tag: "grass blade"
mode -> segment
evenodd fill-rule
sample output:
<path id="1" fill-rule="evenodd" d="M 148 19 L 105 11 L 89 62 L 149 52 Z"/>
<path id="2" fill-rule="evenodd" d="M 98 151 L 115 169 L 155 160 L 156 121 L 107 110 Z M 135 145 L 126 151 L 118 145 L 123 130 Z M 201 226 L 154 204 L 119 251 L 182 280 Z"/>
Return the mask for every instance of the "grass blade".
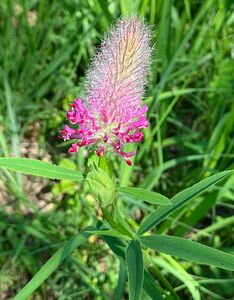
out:
<path id="1" fill-rule="evenodd" d="M 171 14 L 172 0 L 167 0 L 169 1 L 164 1 L 162 2 L 161 13 L 161 21 L 159 27 L 159 39 L 158 37 L 159 51 L 160 59 L 162 63 L 163 69 L 168 65 L 169 57 L 170 56 L 169 49 L 171 49 L 170 44 L 171 38 L 170 40 L 171 20 Z"/>
<path id="2" fill-rule="evenodd" d="M 127 0 L 129 1 L 120 0 L 120 2 L 119 2 L 122 15 L 125 17 L 126 17 L 137 12 L 138 11 L 139 3 L 141 1 L 137 0 Z"/>
<path id="3" fill-rule="evenodd" d="M 119 273 L 118 281 L 117 286 L 115 292 L 114 300 L 121 300 L 123 296 L 125 286 L 127 278 L 127 274 L 125 266 L 120 262 Z"/>
<path id="4" fill-rule="evenodd" d="M 151 299 L 156 300 L 163 300 L 163 292 L 157 283 L 151 275 L 146 269 L 144 272 L 144 283 L 143 287 L 146 292 L 151 298 Z"/>
<path id="5" fill-rule="evenodd" d="M 166 83 L 170 76 L 177 61 L 178 56 L 179 56 L 184 48 L 184 47 L 188 41 L 190 39 L 197 28 L 197 26 L 201 20 L 205 15 L 206 14 L 208 9 L 213 1 L 206 1 L 204 2 L 203 2 L 196 16 L 193 20 L 189 29 L 184 36 L 180 43 L 176 49 L 174 49 L 174 53 L 161 78 L 159 85 L 156 87 L 155 92 L 156 96 L 155 98 L 159 97 L 158 96 L 164 88 Z M 156 100 L 152 102 L 152 106 L 150 110 L 151 111 L 155 111 L 155 107 L 156 107 L 157 102 Z"/>
<path id="6" fill-rule="evenodd" d="M 104 14 L 107 21 L 108 25 L 111 24 L 113 18 L 112 17 L 111 13 L 109 12 L 108 5 L 108 1 L 106 0 L 98 0 L 98 2 Z"/>
<path id="7" fill-rule="evenodd" d="M 79 234 L 74 236 L 63 246 L 49 259 L 35 275 L 26 285 L 13 299 L 14 300 L 21 300 L 28 299 L 29 296 L 48 278 L 52 272 L 54 272 L 61 262 L 69 256 L 75 248 L 86 242 L 86 235 L 84 234 Z"/>

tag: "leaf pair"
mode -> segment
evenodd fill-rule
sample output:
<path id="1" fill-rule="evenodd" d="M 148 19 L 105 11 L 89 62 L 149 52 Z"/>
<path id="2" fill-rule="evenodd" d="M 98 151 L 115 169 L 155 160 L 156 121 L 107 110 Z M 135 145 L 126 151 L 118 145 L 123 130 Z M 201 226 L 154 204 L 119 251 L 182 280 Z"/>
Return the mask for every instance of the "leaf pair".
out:
<path id="1" fill-rule="evenodd" d="M 82 173 L 78 171 L 64 168 L 50 163 L 45 161 L 38 160 L 25 158 L 9 157 L 2 157 L 0 160 L 0 167 L 2 167 L 14 171 L 36 176 L 40 176 L 52 179 L 78 181 L 78 182 L 84 179 Z M 96 200 L 99 201 L 100 205 L 104 207 L 108 205 L 113 201 L 115 193 L 115 186 L 113 182 L 105 171 L 100 168 L 96 168 L 89 172 L 86 179 L 90 187 L 90 189 Z"/>
<path id="2" fill-rule="evenodd" d="M 83 176 L 81 172 L 74 170 L 68 169 L 52 164 L 48 162 L 34 159 L 11 157 L 0 157 L 0 167 L 5 168 L 12 171 L 20 172 L 26 174 L 43 177 L 51 179 L 66 180 L 79 181 L 83 180 Z M 166 197 L 160 194 L 156 193 L 146 190 L 138 188 L 130 187 L 121 187 L 116 190 L 121 194 L 123 194 L 129 197 L 134 198 L 140 201 L 145 201 L 152 204 L 163 205 L 170 205 L 170 200 Z M 88 180 L 91 184 L 93 189 L 96 183 L 97 186 L 95 191 L 99 191 L 100 185 L 106 184 L 106 189 L 103 190 L 106 191 L 108 186 L 111 191 L 109 199 L 105 199 L 109 197 L 101 197 L 102 201 L 105 201 L 104 206 L 108 205 L 112 202 L 115 187 L 104 171 L 99 168 L 96 172 L 89 173 Z M 102 176 L 101 180 L 96 180 L 101 176 Z M 109 195 L 107 192 L 105 196 Z"/>
<path id="3" fill-rule="evenodd" d="M 180 192 L 174 196 L 171 200 L 172 205 L 168 206 L 163 206 L 157 209 L 148 216 L 143 221 L 140 225 L 137 233 L 138 237 L 161 222 L 171 214 L 186 204 L 195 197 L 206 190 L 213 185 L 217 183 L 226 177 L 230 175 L 234 171 L 230 170 L 228 171 L 224 171 L 216 174 L 205 179 L 186 189 Z"/>
<path id="4" fill-rule="evenodd" d="M 141 237 L 139 242 L 138 240 L 132 240 L 129 245 L 126 252 L 126 261 L 128 274 L 129 294 L 129 300 L 137 300 L 141 299 L 141 296 L 144 279 L 144 267 L 142 249 L 140 241 L 142 242 L 143 245 L 154 250 L 161 252 L 180 258 L 194 262 L 209 265 L 215 266 L 224 269 L 234 271 L 234 256 L 232 255 L 190 240 L 166 235 L 153 235 L 149 236 Z"/>

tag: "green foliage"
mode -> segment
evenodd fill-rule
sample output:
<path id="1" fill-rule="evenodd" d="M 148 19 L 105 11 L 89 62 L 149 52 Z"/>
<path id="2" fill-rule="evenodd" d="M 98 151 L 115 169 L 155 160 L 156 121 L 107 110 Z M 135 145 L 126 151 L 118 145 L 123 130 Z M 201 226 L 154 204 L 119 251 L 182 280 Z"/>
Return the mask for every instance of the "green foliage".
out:
<path id="1" fill-rule="evenodd" d="M 215 266 L 228 270 L 234 271 L 234 256 L 229 254 L 201 244 L 184 239 L 163 235 L 152 235 L 154 236 L 141 237 L 140 240 L 147 247 L 184 259 Z M 129 292 L 129 299 L 140 299 L 141 297 L 144 275 L 144 269 L 143 256 L 140 242 L 137 240 L 132 240 L 126 250 L 126 262 L 128 274 Z M 67 257 L 76 246 L 80 244 L 80 236 L 75 236 L 54 254 L 50 259 L 33 278 L 18 294 L 14 299 L 25 299 L 57 268 L 59 263 Z M 181 192 L 175 196 L 174 203 L 169 206 L 173 208 L 163 212 L 168 215 L 209 187 L 232 173 L 232 171 L 225 171 L 208 178 Z M 108 236 L 115 238 L 125 239 L 124 232 L 121 227 L 119 229 L 118 224 L 106 210 L 103 210 L 105 218 L 113 228 L 108 230 L 92 230 L 86 232 L 104 236 Z M 155 217 L 154 213 L 143 222 L 138 231 L 138 235 L 142 234 L 153 225 L 158 224 L 155 220 L 152 222 Z M 101 190 L 104 181 L 105 185 L 107 173 L 101 169 L 93 169 L 91 172 L 95 171 L 93 179 L 102 180 L 100 188 Z M 103 199 L 110 199 L 110 195 L 102 194 Z M 128 229 L 126 232 L 126 238 L 129 239 Z M 89 183 L 91 191 L 93 183 Z M 114 193 L 112 193 L 112 201 L 114 198 Z M 109 245 L 113 243 L 110 240 Z M 91 175 L 89 171 L 88 177 Z M 119 255 L 123 258 L 122 254 Z"/>
<path id="2" fill-rule="evenodd" d="M 120 187 L 119 189 L 118 187 L 118 192 L 127 196 L 131 198 L 131 197 L 140 201 L 144 201 L 148 203 L 159 205 L 170 205 L 170 200 L 166 197 L 164 195 L 143 189 L 130 187 Z"/>
<path id="3" fill-rule="evenodd" d="M 19 292 L 28 298 L 43 299 L 128 299 L 127 268 L 126 253 L 131 244 L 130 260 L 134 258 L 139 243 L 150 243 L 157 253 L 141 244 L 144 261 L 144 276 L 141 299 L 231 299 L 234 293 L 232 272 L 221 268 L 220 262 L 228 256 L 230 267 L 233 253 L 233 226 L 234 174 L 226 170 L 234 169 L 233 111 L 233 1 L 210 0 L 200 1 L 164 1 L 146 0 L 132 1 L 80 0 L 48 1 L 4 0 L 0 2 L 0 226 L 0 299 L 12 299 Z M 99 188 L 103 178 L 98 181 L 95 174 L 91 187 L 96 191 L 91 192 L 81 173 L 86 174 L 88 162 L 86 149 L 80 149 L 77 155 L 67 154 L 68 142 L 63 142 L 57 138 L 63 125 L 68 104 L 76 97 L 82 97 L 84 76 L 95 47 L 100 45 L 100 37 L 119 16 L 127 16 L 133 13 L 141 15 L 152 26 L 155 49 L 145 102 L 151 107 L 148 113 L 150 127 L 144 131 L 145 137 L 138 147 L 133 167 L 128 167 L 124 161 L 118 162 L 115 157 L 108 157 L 108 163 L 104 160 L 91 161 L 109 175 L 100 194 Z M 61 180 L 56 182 L 24 175 L 19 172 Z M 139 279 L 134 274 L 135 267 L 131 267 L 131 283 Z M 111 203 L 113 194 L 116 200 L 101 212 L 99 206 Z M 78 244 L 77 231 L 87 236 Z M 156 231 L 157 235 L 141 235 L 148 230 Z M 129 145 L 128 151 L 132 151 L 135 145 Z M 116 175 L 115 188 L 111 181 Z M 45 161 L 55 162 L 59 167 Z M 211 266 L 199 265 L 205 262 Z M 29 157 L 31 161 L 20 157 Z M 86 227 L 95 224 L 92 228 Z"/>
<path id="4" fill-rule="evenodd" d="M 168 216 L 175 211 L 192 199 L 207 189 L 211 186 L 232 173 L 234 172 L 232 171 L 225 171 L 218 174 L 212 176 L 203 180 L 196 184 L 184 190 L 177 194 L 171 199 L 172 205 L 168 207 L 163 207 L 158 209 L 154 212 L 149 215 L 141 224 L 138 230 L 138 235 L 140 235 L 152 228 L 154 226 L 158 224 L 162 221 Z"/>

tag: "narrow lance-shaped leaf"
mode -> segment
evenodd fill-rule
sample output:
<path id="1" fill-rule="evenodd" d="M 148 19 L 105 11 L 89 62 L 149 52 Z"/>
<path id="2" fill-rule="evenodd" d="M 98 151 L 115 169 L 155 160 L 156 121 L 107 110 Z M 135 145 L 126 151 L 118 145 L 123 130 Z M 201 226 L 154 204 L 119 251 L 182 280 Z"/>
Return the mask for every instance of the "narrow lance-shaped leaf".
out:
<path id="1" fill-rule="evenodd" d="M 117 286 L 115 290 L 114 300 L 121 300 L 123 296 L 126 282 L 127 278 L 127 274 L 125 265 L 124 264 L 120 262 L 119 270 L 119 274 Z"/>
<path id="2" fill-rule="evenodd" d="M 177 194 L 171 199 L 172 205 L 168 206 L 161 207 L 156 210 L 149 215 L 141 224 L 138 230 L 138 235 L 142 234 L 161 222 L 167 217 L 175 211 L 184 205 L 196 196 L 208 189 L 211 186 L 215 184 L 229 175 L 234 172 L 231 170 L 229 171 L 225 171 L 221 172 L 203 180 L 192 186 L 184 190 Z"/>
<path id="3" fill-rule="evenodd" d="M 144 201 L 148 203 L 159 205 L 170 205 L 171 203 L 169 199 L 165 196 L 158 193 L 154 192 L 144 189 L 132 187 L 120 187 L 119 189 L 118 187 L 118 192 L 131 198 L 132 198 L 136 199 L 140 201 Z"/>
<path id="4" fill-rule="evenodd" d="M 160 287 L 159 285 L 150 274 L 147 270 L 144 270 L 144 279 L 143 288 L 148 295 L 153 299 L 155 299 L 159 300 L 163 299 L 163 292 Z M 121 263 L 125 265 L 125 255 L 127 246 L 126 242 L 119 239 L 120 238 L 114 237 L 104 236 L 103 238 L 110 248 L 117 256 L 121 262 Z"/>
<path id="5" fill-rule="evenodd" d="M 140 242 L 137 240 L 132 240 L 127 249 L 126 255 L 127 271 L 128 275 L 129 291 L 129 300 L 139 300 L 141 297 L 142 288 L 144 277 L 143 257 Z"/>
<path id="6" fill-rule="evenodd" d="M 234 271 L 234 256 L 225 252 L 206 246 L 197 242 L 193 242 L 193 241 L 181 238 L 165 235 L 153 235 L 151 236 L 141 237 L 140 239 L 145 246 L 155 250 L 161 252 L 177 257 L 194 262 L 215 266 L 224 269 Z"/>
<path id="7" fill-rule="evenodd" d="M 84 178 L 83 177 L 81 172 L 64 168 L 58 166 L 45 161 L 43 161 L 32 159 L 23 158 L 9 157 L 2 157 L 4 158 L 0 158 L 0 167 L 5 168 L 12 171 L 20 172 L 26 174 L 48 178 L 52 179 L 67 180 L 80 181 Z"/>

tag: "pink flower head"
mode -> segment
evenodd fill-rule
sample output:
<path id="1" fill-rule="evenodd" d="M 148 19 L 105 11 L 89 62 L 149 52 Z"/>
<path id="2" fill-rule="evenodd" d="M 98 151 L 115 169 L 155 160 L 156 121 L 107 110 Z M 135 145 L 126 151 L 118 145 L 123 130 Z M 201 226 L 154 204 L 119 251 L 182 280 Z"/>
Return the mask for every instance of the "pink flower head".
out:
<path id="1" fill-rule="evenodd" d="M 66 125 L 61 132 L 61 137 L 65 140 L 73 139 L 77 141 L 70 147 L 69 152 L 77 152 L 80 147 L 85 146 L 94 146 L 97 155 L 101 156 L 107 151 L 113 151 L 123 157 L 128 165 L 132 164 L 130 158 L 136 153 L 133 151 L 128 153 L 123 151 L 124 144 L 138 142 L 142 140 L 143 134 L 140 129 L 148 127 L 149 123 L 146 118 L 147 105 L 142 106 L 142 97 L 143 95 L 150 62 L 151 50 L 150 45 L 150 31 L 143 21 L 134 16 L 129 20 L 119 20 L 117 24 L 103 40 L 100 50 L 94 58 L 87 75 L 87 81 L 85 87 L 86 94 L 83 100 L 79 99 L 75 99 L 74 103 L 70 104 L 70 108 L 67 113 L 67 117 L 72 127 Z"/>

